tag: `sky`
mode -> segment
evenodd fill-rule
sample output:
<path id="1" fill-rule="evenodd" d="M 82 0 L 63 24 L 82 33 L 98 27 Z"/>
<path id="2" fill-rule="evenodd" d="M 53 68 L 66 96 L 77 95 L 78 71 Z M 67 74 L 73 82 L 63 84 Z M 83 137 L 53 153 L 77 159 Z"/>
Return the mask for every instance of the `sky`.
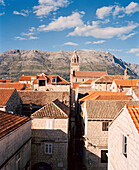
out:
<path id="1" fill-rule="evenodd" d="M 0 52 L 16 49 L 27 50 L 36 49 L 34 50 L 53 51 L 68 50 L 72 51 L 76 49 L 77 50 L 100 50 L 107 51 L 127 62 L 139 64 L 139 5 L 138 0 L 131 1 L 127 0 L 120 1 L 108 0 L 96 0 L 98 1 L 90 0 L 23 0 L 0 0 Z"/>

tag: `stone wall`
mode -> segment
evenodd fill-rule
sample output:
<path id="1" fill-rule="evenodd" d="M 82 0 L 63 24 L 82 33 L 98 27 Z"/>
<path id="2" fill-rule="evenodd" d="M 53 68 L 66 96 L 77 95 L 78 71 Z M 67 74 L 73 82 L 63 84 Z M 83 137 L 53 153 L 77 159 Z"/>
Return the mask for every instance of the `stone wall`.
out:
<path id="1" fill-rule="evenodd" d="M 24 169 L 25 167 L 29 166 L 31 157 L 31 121 L 29 121 L 7 135 L 0 139 L 0 166 L 2 166 L 0 169 L 2 168 L 3 170 L 6 168 L 11 170 L 15 170 L 17 165 L 16 164 L 17 159 L 20 159 L 20 169 Z"/>
<path id="2" fill-rule="evenodd" d="M 86 165 L 88 170 L 106 170 L 107 168 L 107 163 L 101 163 L 101 150 L 107 150 L 108 146 L 108 131 L 102 131 L 102 121 L 87 121 L 87 130 L 86 139 L 87 137 L 86 146 Z"/>
<path id="3" fill-rule="evenodd" d="M 40 118 L 34 118 L 32 121 L 32 168 L 36 163 L 43 162 L 44 162 L 48 164 L 55 170 L 60 170 L 67 169 L 67 151 L 68 145 L 67 135 L 68 129 L 68 119 L 54 119 L 53 125 L 52 129 L 46 129 L 46 119 Z M 48 143 L 52 144 L 52 154 L 46 154 L 45 151 L 45 144 Z"/>
<path id="4" fill-rule="evenodd" d="M 15 90 L 8 101 L 6 105 L 6 110 L 4 110 L 8 112 L 9 111 L 15 112 L 13 113 L 21 114 L 22 108 L 22 101 L 17 91 Z"/>
<path id="5" fill-rule="evenodd" d="M 109 128 L 108 149 L 109 149 L 108 158 L 108 169 L 111 170 L 124 170 L 122 169 L 129 170 L 137 170 L 139 167 L 139 159 L 138 155 L 139 147 L 139 135 L 137 130 L 127 110 L 125 110 L 117 117 Z M 127 158 L 123 153 L 123 135 L 127 136 Z"/>

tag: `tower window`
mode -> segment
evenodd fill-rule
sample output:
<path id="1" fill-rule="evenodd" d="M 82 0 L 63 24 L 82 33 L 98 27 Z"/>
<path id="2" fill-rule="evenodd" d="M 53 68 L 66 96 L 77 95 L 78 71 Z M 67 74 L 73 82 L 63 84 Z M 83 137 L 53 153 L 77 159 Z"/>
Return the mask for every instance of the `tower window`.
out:
<path id="1" fill-rule="evenodd" d="M 77 78 L 76 81 L 77 83 Z"/>

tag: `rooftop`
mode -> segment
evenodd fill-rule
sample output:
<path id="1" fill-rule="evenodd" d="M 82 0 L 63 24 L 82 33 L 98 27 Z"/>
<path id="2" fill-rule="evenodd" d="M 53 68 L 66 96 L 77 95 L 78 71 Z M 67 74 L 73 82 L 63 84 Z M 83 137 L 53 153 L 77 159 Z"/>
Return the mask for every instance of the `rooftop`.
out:
<path id="1" fill-rule="evenodd" d="M 15 90 L 14 88 L 9 89 L 8 87 L 8 89 L 4 88 L 0 88 L 0 105 L 5 106 L 13 93 Z"/>
<path id="2" fill-rule="evenodd" d="M 31 79 L 32 77 L 36 78 L 36 76 L 25 76 L 24 75 L 20 77 L 19 81 L 31 81 Z"/>
<path id="3" fill-rule="evenodd" d="M 79 101 L 92 100 L 96 100 L 94 99 L 100 95 L 102 96 L 103 95 L 111 95 L 109 96 L 116 95 L 124 95 L 127 93 L 121 92 L 116 92 L 102 91 L 91 91 L 88 93 L 90 94 L 80 99 Z"/>
<path id="4" fill-rule="evenodd" d="M 130 115 L 132 119 L 134 124 L 135 124 L 135 126 L 138 131 L 139 134 L 139 105 L 127 105 L 127 108 Z"/>
<path id="5" fill-rule="evenodd" d="M 25 84 L 23 83 L 0 83 L 0 88 L 15 88 L 17 90 L 24 90 L 25 88 Z"/>
<path id="6" fill-rule="evenodd" d="M 69 108 L 62 103 L 58 100 L 56 100 L 54 101 L 49 103 L 45 105 L 45 106 L 34 113 L 33 112 L 32 117 L 42 117 L 57 118 L 68 118 L 69 112 Z"/>
<path id="7" fill-rule="evenodd" d="M 111 83 L 114 81 L 112 80 L 120 79 L 124 79 L 124 75 L 105 75 L 95 80 L 95 83 Z"/>
<path id="8" fill-rule="evenodd" d="M 93 78 L 98 78 L 102 76 L 108 74 L 106 72 L 98 71 L 75 71 L 75 77 L 82 77 L 86 78 L 84 77 Z"/>
<path id="9" fill-rule="evenodd" d="M 7 112 L 0 111 L 0 138 L 1 138 L 13 131 L 24 124 L 30 120 L 30 118 L 15 114 L 11 113 L 7 113 Z"/>
<path id="10" fill-rule="evenodd" d="M 130 95 L 99 95 L 93 100 L 131 100 L 134 98 Z"/>
<path id="11" fill-rule="evenodd" d="M 119 112 L 125 105 L 125 104 L 130 105 L 139 105 L 139 101 L 116 101 L 104 100 L 106 101 L 100 100 L 87 100 L 86 102 L 86 106 L 87 114 L 88 118 L 95 119 L 110 119 L 112 120 Z"/>
<path id="12" fill-rule="evenodd" d="M 114 80 L 114 81 L 117 86 L 124 87 L 137 87 L 137 82 L 139 82 L 139 79 L 127 79 L 125 80 Z"/>

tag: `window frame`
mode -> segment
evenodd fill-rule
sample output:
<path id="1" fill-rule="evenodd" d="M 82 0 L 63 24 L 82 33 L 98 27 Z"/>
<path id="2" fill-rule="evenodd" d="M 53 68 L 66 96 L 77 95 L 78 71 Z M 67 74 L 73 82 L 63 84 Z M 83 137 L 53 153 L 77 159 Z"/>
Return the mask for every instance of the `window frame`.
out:
<path id="1" fill-rule="evenodd" d="M 103 121 L 102 124 L 102 131 L 108 131 L 109 121 Z"/>
<path id="2" fill-rule="evenodd" d="M 53 153 L 53 144 L 52 143 L 45 143 L 45 147 L 44 146 L 45 154 L 51 155 Z M 46 147 L 48 146 L 48 151 L 46 151 Z M 50 147 L 51 146 L 51 147 Z M 51 148 L 51 149 L 50 149 Z"/>
<path id="3" fill-rule="evenodd" d="M 127 139 L 128 139 L 126 135 L 123 135 L 123 144 L 122 151 L 123 155 L 127 158 Z"/>
<path id="4" fill-rule="evenodd" d="M 101 157 L 100 162 L 103 163 L 108 163 L 108 158 L 107 153 L 108 153 L 108 149 L 102 149 L 101 152 Z M 102 152 L 107 152 L 105 154 L 106 156 L 106 160 L 102 159 Z"/>

